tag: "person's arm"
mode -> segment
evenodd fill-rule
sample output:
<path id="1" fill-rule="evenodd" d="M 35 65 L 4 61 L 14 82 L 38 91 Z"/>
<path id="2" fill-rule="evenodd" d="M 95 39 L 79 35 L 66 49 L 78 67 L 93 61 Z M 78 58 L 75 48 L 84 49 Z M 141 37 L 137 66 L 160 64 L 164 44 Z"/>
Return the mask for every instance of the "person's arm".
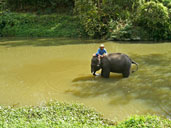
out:
<path id="1" fill-rule="evenodd" d="M 105 49 L 104 48 L 104 53 L 107 54 L 107 50 Z"/>
<path id="2" fill-rule="evenodd" d="M 106 56 L 107 55 L 107 51 L 108 50 L 104 49 L 104 53 L 103 56 Z"/>
<path id="3" fill-rule="evenodd" d="M 96 54 L 96 55 L 100 55 L 100 50 L 99 48 Z"/>

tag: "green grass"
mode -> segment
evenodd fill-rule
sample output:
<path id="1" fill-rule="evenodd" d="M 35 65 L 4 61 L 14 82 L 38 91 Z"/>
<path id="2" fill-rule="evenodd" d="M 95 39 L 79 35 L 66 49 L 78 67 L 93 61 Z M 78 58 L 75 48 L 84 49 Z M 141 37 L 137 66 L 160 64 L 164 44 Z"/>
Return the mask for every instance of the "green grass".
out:
<path id="1" fill-rule="evenodd" d="M 84 36 L 84 32 L 82 26 L 80 25 L 80 21 L 78 17 L 77 16 L 67 15 L 61 14 L 63 15 L 58 14 L 44 15 L 38 15 L 26 13 L 16 13 L 2 12 L 4 13 L 0 13 L 0 34 L 1 36 L 10 37 L 63 37 L 78 38 Z"/>
<path id="2" fill-rule="evenodd" d="M 164 120 L 159 117 L 155 116 L 136 116 L 117 124 L 107 119 L 104 119 L 102 115 L 93 110 L 88 108 L 83 105 L 74 104 L 70 104 L 57 102 L 50 102 L 48 103 L 43 105 L 37 106 L 23 107 L 19 108 L 5 107 L 0 107 L 0 127 L 3 128 L 95 128 L 147 128 L 167 128 L 171 127 L 171 121 L 169 120 Z"/>

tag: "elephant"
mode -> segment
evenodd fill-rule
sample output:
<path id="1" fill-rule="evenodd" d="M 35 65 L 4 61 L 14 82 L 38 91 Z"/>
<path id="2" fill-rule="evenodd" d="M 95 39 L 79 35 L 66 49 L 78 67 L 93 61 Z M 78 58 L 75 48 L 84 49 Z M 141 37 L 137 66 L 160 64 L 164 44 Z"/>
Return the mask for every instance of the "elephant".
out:
<path id="1" fill-rule="evenodd" d="M 96 75 L 96 71 L 101 70 L 99 69 L 103 69 L 101 71 L 101 76 L 105 78 L 109 78 L 110 74 L 110 72 L 121 73 L 122 73 L 123 77 L 129 77 L 130 73 L 131 64 L 136 64 L 136 70 L 131 72 L 134 72 L 138 70 L 138 64 L 125 54 L 121 53 L 111 53 L 107 55 L 100 59 L 100 61 L 99 61 L 97 56 L 93 56 L 91 60 L 91 73 L 93 73 L 93 75 Z"/>

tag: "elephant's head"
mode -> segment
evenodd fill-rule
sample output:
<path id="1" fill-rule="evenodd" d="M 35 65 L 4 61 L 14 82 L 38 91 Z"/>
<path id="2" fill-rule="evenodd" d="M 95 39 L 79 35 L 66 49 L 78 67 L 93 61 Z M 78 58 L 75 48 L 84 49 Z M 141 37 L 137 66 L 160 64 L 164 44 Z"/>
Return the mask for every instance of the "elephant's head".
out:
<path id="1" fill-rule="evenodd" d="M 99 61 L 97 56 L 93 56 L 93 58 L 91 60 L 91 74 L 92 72 L 94 76 L 96 72 L 96 71 L 100 70 L 101 67 L 100 66 Z"/>

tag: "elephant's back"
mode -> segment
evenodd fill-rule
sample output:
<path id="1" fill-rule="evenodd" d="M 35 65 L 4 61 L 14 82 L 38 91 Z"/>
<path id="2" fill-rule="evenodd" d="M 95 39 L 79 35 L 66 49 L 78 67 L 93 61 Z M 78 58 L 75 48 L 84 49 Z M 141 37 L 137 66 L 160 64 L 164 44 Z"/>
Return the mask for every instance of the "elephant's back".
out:
<path id="1" fill-rule="evenodd" d="M 126 54 L 120 53 L 112 53 L 108 54 L 108 59 L 109 59 L 112 66 L 115 67 L 123 69 L 123 67 L 125 67 L 126 65 L 126 67 L 131 65 L 131 62 L 129 58 Z"/>
<path id="2" fill-rule="evenodd" d="M 108 59 L 112 61 L 113 60 L 121 61 L 125 60 L 129 60 L 129 58 L 126 54 L 120 53 L 111 53 L 109 54 L 108 55 Z"/>
<path id="3" fill-rule="evenodd" d="M 125 56 L 127 54 L 121 53 L 110 53 L 109 52 L 108 57 L 111 57 L 116 56 L 114 57 L 119 56 Z"/>

